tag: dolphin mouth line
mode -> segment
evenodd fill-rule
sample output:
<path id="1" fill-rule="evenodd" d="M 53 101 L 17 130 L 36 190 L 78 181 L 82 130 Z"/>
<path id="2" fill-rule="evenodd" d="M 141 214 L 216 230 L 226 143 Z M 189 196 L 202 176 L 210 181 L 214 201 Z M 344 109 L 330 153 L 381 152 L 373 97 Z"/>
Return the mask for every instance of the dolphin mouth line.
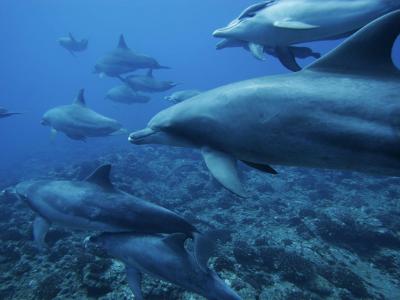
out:
<path id="1" fill-rule="evenodd" d="M 140 144 L 144 143 L 146 139 L 156 133 L 156 131 L 150 128 L 145 128 L 145 129 L 134 132 L 130 134 L 128 139 L 130 143 L 135 144 Z"/>

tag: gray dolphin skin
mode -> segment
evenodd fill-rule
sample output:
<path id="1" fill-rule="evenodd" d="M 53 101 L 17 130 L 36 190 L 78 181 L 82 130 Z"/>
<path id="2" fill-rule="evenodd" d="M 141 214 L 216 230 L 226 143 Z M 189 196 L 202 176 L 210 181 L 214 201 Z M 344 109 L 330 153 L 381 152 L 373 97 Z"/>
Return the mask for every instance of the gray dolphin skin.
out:
<path id="1" fill-rule="evenodd" d="M 0 118 L 5 118 L 9 117 L 13 115 L 17 115 L 22 113 L 19 112 L 10 112 L 6 109 L 4 107 L 0 107 Z"/>
<path id="2" fill-rule="evenodd" d="M 108 53 L 97 62 L 94 68 L 94 72 L 101 76 L 106 75 L 112 77 L 116 77 L 120 75 L 128 73 L 141 69 L 169 69 L 169 67 L 163 66 L 161 65 L 152 57 L 137 53 L 132 50 L 128 48 L 123 35 L 121 35 L 119 41 L 117 48 L 112 51 Z"/>
<path id="3" fill-rule="evenodd" d="M 178 84 L 171 81 L 160 81 L 154 78 L 151 68 L 146 75 L 131 75 L 126 78 L 119 77 L 121 80 L 132 89 L 135 91 L 140 91 L 150 93 L 164 92 L 176 86 Z"/>
<path id="4" fill-rule="evenodd" d="M 310 48 L 306 47 L 293 46 L 289 46 L 288 50 L 290 54 L 293 59 L 287 60 L 281 60 L 281 63 L 288 69 L 292 71 L 296 72 L 301 70 L 301 68 L 297 62 L 294 58 L 298 58 L 303 59 L 311 57 L 318 59 L 321 57 L 321 53 L 315 52 Z M 237 40 L 231 39 L 224 39 L 216 45 L 216 49 L 219 50 L 227 48 L 233 48 L 238 47 L 243 48 L 248 51 L 251 51 L 248 42 L 244 41 Z M 254 56 L 260 60 L 266 60 L 266 55 L 270 55 L 279 59 L 279 55 L 274 48 L 268 47 L 264 47 L 263 50 L 262 56 Z"/>
<path id="5" fill-rule="evenodd" d="M 150 101 L 150 97 L 141 94 L 137 92 L 136 92 L 126 85 L 124 84 L 114 87 L 108 91 L 106 96 L 105 98 L 109 100 L 114 102 L 127 104 L 142 103 L 146 103 Z"/>
<path id="6" fill-rule="evenodd" d="M 400 176 L 400 100 L 400 71 L 395 67 L 391 56 L 394 43 L 400 32 L 400 9 L 376 20 L 359 31 L 338 47 L 300 72 L 254 79 L 228 85 L 212 90 L 162 111 L 150 121 L 147 128 L 131 134 L 129 140 L 135 144 L 161 144 L 200 148 L 210 171 L 222 185 L 239 196 L 246 196 L 237 173 L 237 160 L 268 173 L 277 173 L 268 164 L 349 170 L 391 176 Z"/>
<path id="7" fill-rule="evenodd" d="M 120 123 L 115 120 L 104 116 L 88 108 L 84 98 L 84 91 L 82 88 L 72 104 L 55 107 L 46 112 L 42 118 L 41 125 L 52 127 L 51 128 L 53 136 L 58 131 L 63 132 L 65 135 L 74 140 L 84 140 L 90 137 L 100 137 L 121 134 L 124 132 Z"/>
<path id="8" fill-rule="evenodd" d="M 247 42 L 249 48 L 256 58 L 263 59 L 264 47 L 272 48 L 284 66 L 295 65 L 295 58 L 287 46 L 307 42 L 339 38 L 354 32 L 380 16 L 400 8 L 400 2 L 396 0 L 354 0 L 350 1 L 338 0 L 269 0 L 251 6 L 242 12 L 239 17 L 233 20 L 227 27 L 218 29 L 213 33 L 215 37 L 238 40 Z"/>
<path id="9" fill-rule="evenodd" d="M 51 223 L 64 227 L 75 229 L 108 232 L 131 232 L 151 234 L 156 233 L 181 233 L 188 237 L 193 237 L 196 231 L 195 227 L 176 214 L 167 209 L 116 189 L 110 181 L 111 165 L 104 165 L 99 168 L 83 181 L 49 180 L 38 180 L 22 182 L 15 187 L 14 191 L 19 198 L 27 202 L 31 209 L 37 214 L 34 224 L 34 237 L 36 244 L 40 247 L 45 247 L 45 237 Z"/>
<path id="10" fill-rule="evenodd" d="M 198 90 L 181 90 L 183 91 L 178 91 L 173 93 L 169 96 L 164 97 L 164 99 L 173 103 L 179 103 L 191 98 L 192 98 L 202 93 Z"/>
<path id="11" fill-rule="evenodd" d="M 68 37 L 63 37 L 58 39 L 59 44 L 73 55 L 74 55 L 74 52 L 81 52 L 86 50 L 88 45 L 88 40 L 86 39 L 79 40 L 75 39 L 73 35 L 69 33 Z"/>
<path id="12" fill-rule="evenodd" d="M 185 248 L 185 235 L 181 234 L 163 235 L 141 235 L 128 233 L 114 234 L 109 234 L 105 233 L 91 238 L 90 241 L 98 245 L 106 250 L 108 254 L 122 261 L 126 266 L 127 279 L 130 287 L 135 296 L 135 300 L 144 300 L 141 288 L 142 273 L 146 273 L 158 278 L 175 284 L 183 288 L 201 295 L 210 300 L 240 300 L 241 298 L 218 277 L 218 275 L 207 267 L 206 263 L 208 259 L 205 259 L 205 264 L 201 267 L 194 258 L 194 255 Z"/>

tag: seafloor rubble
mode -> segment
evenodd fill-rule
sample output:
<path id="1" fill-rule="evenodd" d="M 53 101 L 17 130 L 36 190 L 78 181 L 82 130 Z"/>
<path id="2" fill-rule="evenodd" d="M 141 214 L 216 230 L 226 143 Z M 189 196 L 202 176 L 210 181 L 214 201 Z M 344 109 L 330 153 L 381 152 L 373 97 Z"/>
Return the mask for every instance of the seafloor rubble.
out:
<path id="1" fill-rule="evenodd" d="M 142 147 L 69 166 L 50 170 L 44 168 L 39 161 L 28 161 L 11 173 L 1 174 L 1 188 L 33 175 L 26 175 L 29 168 L 35 169 L 32 173 L 43 178 L 81 179 L 99 165 L 106 162 L 114 165 L 112 179 L 120 189 L 167 207 L 181 214 L 203 230 L 223 229 L 217 255 L 210 260 L 210 264 L 245 300 L 262 299 L 394 299 L 400 299 L 400 179 L 373 177 L 361 174 L 289 168 L 278 168 L 279 176 L 263 174 L 243 166 L 243 178 L 250 197 L 246 200 L 237 198 L 217 185 L 207 171 L 198 153 L 185 150 L 173 150 L 163 147 Z M 25 204 L 11 197 L 0 199 L 0 299 L 134 299 L 126 283 L 123 265 L 109 258 L 97 249 L 85 249 L 82 242 L 89 233 L 73 232 L 53 226 L 47 238 L 50 249 L 40 253 L 31 242 L 33 214 Z M 143 287 L 146 299 L 203 299 L 177 287 L 146 276 Z"/>

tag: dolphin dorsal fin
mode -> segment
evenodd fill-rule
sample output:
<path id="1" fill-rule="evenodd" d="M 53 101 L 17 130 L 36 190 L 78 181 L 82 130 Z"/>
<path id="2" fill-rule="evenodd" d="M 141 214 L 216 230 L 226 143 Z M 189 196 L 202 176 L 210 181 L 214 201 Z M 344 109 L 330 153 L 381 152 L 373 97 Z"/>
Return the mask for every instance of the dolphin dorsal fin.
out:
<path id="1" fill-rule="evenodd" d="M 147 77 L 149 77 L 153 78 L 153 69 L 149 69 L 147 73 Z"/>
<path id="2" fill-rule="evenodd" d="M 351 74 L 384 74 L 387 76 L 400 75 L 400 71 L 396 68 L 392 59 L 392 50 L 396 39 L 400 33 L 400 9 L 382 17 L 372 22 L 360 30 L 348 39 L 341 45 L 306 68 L 308 70 L 313 70 L 323 72 L 333 72 Z"/>
<path id="3" fill-rule="evenodd" d="M 69 32 L 69 38 L 74 41 L 75 41 L 75 39 L 71 32 Z"/>
<path id="4" fill-rule="evenodd" d="M 84 106 L 86 106 L 86 104 L 84 96 L 84 89 L 80 89 L 77 96 L 74 101 L 73 103 L 77 105 Z"/>
<path id="5" fill-rule="evenodd" d="M 106 164 L 101 166 L 95 170 L 92 174 L 84 180 L 98 185 L 104 188 L 108 189 L 112 189 L 114 188 L 112 183 L 111 182 L 110 178 L 111 166 L 110 164 Z"/>
<path id="6" fill-rule="evenodd" d="M 119 39 L 118 48 L 123 49 L 128 49 L 128 46 L 127 45 L 123 34 L 121 34 Z"/>
<path id="7" fill-rule="evenodd" d="M 165 243 L 172 248 L 176 250 L 181 251 L 185 249 L 184 246 L 184 244 L 188 236 L 182 233 L 175 233 L 169 235 L 164 238 L 163 239 L 164 243 Z"/>

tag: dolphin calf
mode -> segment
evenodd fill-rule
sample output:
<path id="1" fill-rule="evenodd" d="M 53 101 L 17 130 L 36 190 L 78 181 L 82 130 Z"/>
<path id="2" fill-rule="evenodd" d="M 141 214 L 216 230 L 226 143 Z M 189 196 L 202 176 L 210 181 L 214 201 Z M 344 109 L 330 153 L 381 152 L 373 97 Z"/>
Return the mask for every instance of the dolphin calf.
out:
<path id="1" fill-rule="evenodd" d="M 101 77 L 105 75 L 112 77 L 116 77 L 123 74 L 128 73 L 135 71 L 139 69 L 169 69 L 169 67 L 163 66 L 158 63 L 154 58 L 141 54 L 137 53 L 132 50 L 128 48 L 123 35 L 121 35 L 119 41 L 117 48 L 112 51 L 108 53 L 97 62 L 94 68 L 94 72 L 100 75 Z"/>
<path id="2" fill-rule="evenodd" d="M 13 115 L 22 114 L 19 112 L 10 112 L 6 109 L 2 107 L 0 107 L 0 118 L 4 118 L 9 117 Z"/>
<path id="3" fill-rule="evenodd" d="M 63 37 L 58 39 L 59 44 L 64 48 L 69 51 L 73 56 L 74 54 L 74 52 L 81 52 L 87 49 L 88 44 L 88 40 L 86 39 L 79 40 L 75 39 L 71 33 L 69 33 L 68 37 Z"/>
<path id="4" fill-rule="evenodd" d="M 164 99 L 173 103 L 179 103 L 186 100 L 198 95 L 201 94 L 201 91 L 197 90 L 184 90 L 182 91 L 178 91 L 173 93 L 169 96 L 164 97 Z"/>
<path id="5" fill-rule="evenodd" d="M 114 187 L 109 177 L 111 165 L 103 165 L 96 170 L 88 177 L 82 181 L 52 180 L 36 180 L 19 183 L 12 191 L 6 191 L 10 193 L 15 193 L 17 197 L 27 202 L 29 206 L 36 214 L 33 230 L 36 244 L 40 247 L 45 246 L 45 237 L 49 227 L 53 223 L 63 227 L 82 230 L 89 230 L 105 232 L 131 232 L 151 234 L 156 233 L 181 233 L 188 237 L 194 237 L 197 231 L 195 227 L 173 212 L 165 208 L 123 192 Z"/>
<path id="6" fill-rule="evenodd" d="M 295 65 L 295 57 L 288 47 L 294 44 L 322 40 L 328 40 L 342 37 L 354 32 L 380 16 L 400 8 L 400 2 L 396 0 L 354 0 L 350 1 L 338 0 L 269 0 L 251 6 L 245 10 L 225 28 L 218 29 L 212 34 L 216 37 L 246 41 L 251 52 L 258 58 L 262 58 L 265 47 L 272 48 L 284 66 Z"/>
<path id="7" fill-rule="evenodd" d="M 201 266 L 194 258 L 194 255 L 185 248 L 185 235 L 179 233 L 168 235 L 144 235 L 128 233 L 122 233 L 112 234 L 107 233 L 92 237 L 91 236 L 90 241 L 98 245 L 106 250 L 108 254 L 123 262 L 126 266 L 127 280 L 136 300 L 144 300 L 141 288 L 142 273 L 146 273 L 158 278 L 175 284 L 183 288 L 201 295 L 210 300 L 240 300 L 241 298 L 230 288 L 226 284 L 216 273 L 207 267 L 207 256 Z"/>
<path id="8" fill-rule="evenodd" d="M 225 188 L 244 198 L 245 194 L 238 176 L 237 160 L 265 172 L 277 174 L 270 165 L 281 165 L 349 170 L 391 176 L 400 176 L 400 89 L 400 72 L 395 66 L 391 56 L 394 43 L 400 32 L 400 9 L 374 21 L 352 36 L 341 45 L 300 72 L 276 76 L 253 79 L 224 86 L 207 92 L 162 111 L 153 118 L 145 129 L 131 134 L 129 140 L 135 144 L 162 144 L 197 148 L 201 149 L 206 165 L 214 176 Z"/>
<path id="9" fill-rule="evenodd" d="M 173 88 L 178 84 L 171 81 L 160 81 L 154 78 L 152 71 L 150 68 L 146 75 L 131 75 L 126 78 L 119 77 L 121 80 L 132 89 L 135 91 L 139 91 L 151 93 L 159 92 L 163 92 Z"/>
<path id="10" fill-rule="evenodd" d="M 310 48 L 306 47 L 293 46 L 289 46 L 288 50 L 293 58 L 298 58 L 304 59 L 310 57 L 317 59 L 321 57 L 321 53 L 315 52 Z M 237 40 L 231 39 L 224 39 L 216 45 L 216 49 L 219 50 L 227 48 L 239 47 L 243 48 L 248 51 L 251 51 L 248 42 L 244 41 Z M 296 72 L 301 70 L 301 68 L 298 64 L 295 59 L 289 60 L 282 60 L 281 63 L 288 69 L 292 71 Z M 262 60 L 266 60 L 266 54 L 278 58 L 278 55 L 274 48 L 268 47 L 264 47 L 263 51 L 262 56 L 258 56 L 258 53 L 255 54 L 257 59 Z"/>
<path id="11" fill-rule="evenodd" d="M 136 92 L 126 85 L 124 83 L 123 85 L 117 86 L 109 90 L 105 98 L 114 102 L 122 103 L 126 104 L 141 103 L 146 103 L 150 101 L 150 97 L 141 94 Z"/>
<path id="12" fill-rule="evenodd" d="M 72 104 L 55 107 L 46 112 L 42 118 L 41 125 L 52 127 L 51 128 L 53 136 L 59 131 L 63 132 L 65 135 L 74 140 L 84 140 L 89 137 L 98 137 L 119 134 L 124 132 L 120 123 L 115 120 L 109 118 L 95 112 L 87 107 L 84 97 L 84 91 L 82 88 Z"/>

